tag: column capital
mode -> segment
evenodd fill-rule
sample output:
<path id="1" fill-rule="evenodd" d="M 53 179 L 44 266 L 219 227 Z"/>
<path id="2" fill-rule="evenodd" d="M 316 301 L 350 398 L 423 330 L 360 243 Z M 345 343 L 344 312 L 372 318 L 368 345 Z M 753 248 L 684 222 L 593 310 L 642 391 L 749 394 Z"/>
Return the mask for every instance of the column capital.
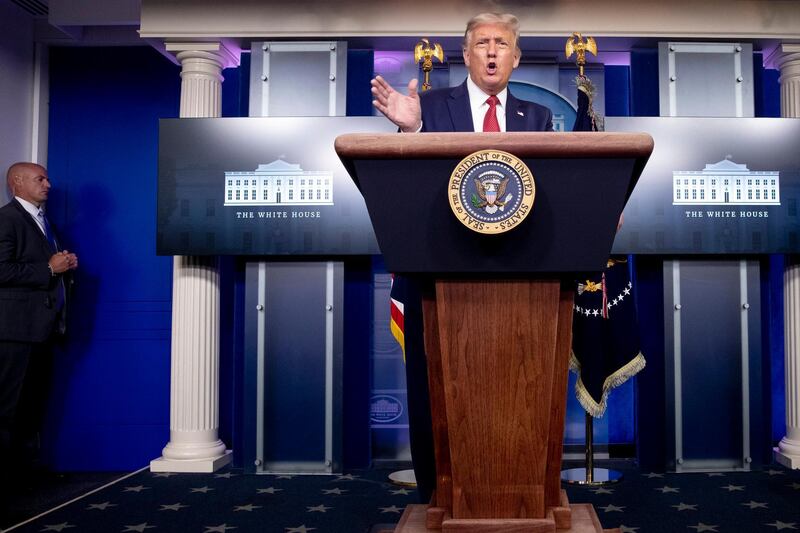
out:
<path id="1" fill-rule="evenodd" d="M 240 65 L 241 49 L 233 43 L 224 41 L 210 42 L 199 42 L 167 41 L 165 44 L 165 50 L 175 57 L 180 64 L 187 58 L 196 58 L 217 61 L 222 69 L 236 67 Z"/>
<path id="2" fill-rule="evenodd" d="M 800 62 L 800 43 L 779 43 L 768 56 L 766 56 L 763 62 L 764 66 L 768 68 L 772 68 L 781 70 L 786 63 L 796 62 Z"/>

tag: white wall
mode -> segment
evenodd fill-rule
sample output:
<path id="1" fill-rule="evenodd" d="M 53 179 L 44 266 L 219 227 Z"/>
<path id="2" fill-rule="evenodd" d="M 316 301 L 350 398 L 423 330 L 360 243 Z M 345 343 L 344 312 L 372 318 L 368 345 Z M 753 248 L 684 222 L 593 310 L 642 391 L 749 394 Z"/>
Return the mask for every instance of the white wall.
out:
<path id="1" fill-rule="evenodd" d="M 8 198 L 8 192 L 5 186 L 5 173 L 9 165 L 16 161 L 31 160 L 32 144 L 33 92 L 34 82 L 34 23 L 31 15 L 10 2 L 1 1 L 0 6 L 0 139 L 0 195 L 0 203 L 5 204 Z"/>
<path id="2" fill-rule="evenodd" d="M 426 0 L 407 0 L 393 4 L 368 0 L 307 0 L 300 2 L 258 2 L 251 0 L 141 0 L 141 35 L 146 38 L 255 37 L 423 36 L 463 36 L 465 22 L 475 14 L 486 11 L 511 12 L 520 18 L 522 36 L 552 36 L 563 38 L 575 31 L 594 36 L 688 37 L 704 38 L 800 38 L 800 11 L 797 0 L 595 0 L 590 2 L 546 0 L 532 1 L 506 0 L 469 0 L 433 2 Z"/>

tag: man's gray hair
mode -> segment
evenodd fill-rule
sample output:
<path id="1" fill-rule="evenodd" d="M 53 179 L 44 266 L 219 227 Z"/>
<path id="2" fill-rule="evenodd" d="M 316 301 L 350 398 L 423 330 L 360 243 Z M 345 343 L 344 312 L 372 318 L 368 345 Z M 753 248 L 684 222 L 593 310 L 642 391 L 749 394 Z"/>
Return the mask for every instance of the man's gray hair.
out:
<path id="1" fill-rule="evenodd" d="M 498 13 L 489 12 L 479 14 L 470 19 L 467 24 L 462 45 L 463 50 L 467 48 L 471 32 L 478 26 L 486 24 L 499 24 L 507 26 L 512 32 L 514 36 L 514 42 L 516 50 L 520 52 L 519 39 L 519 20 L 515 15 L 507 13 L 502 14 Z"/>

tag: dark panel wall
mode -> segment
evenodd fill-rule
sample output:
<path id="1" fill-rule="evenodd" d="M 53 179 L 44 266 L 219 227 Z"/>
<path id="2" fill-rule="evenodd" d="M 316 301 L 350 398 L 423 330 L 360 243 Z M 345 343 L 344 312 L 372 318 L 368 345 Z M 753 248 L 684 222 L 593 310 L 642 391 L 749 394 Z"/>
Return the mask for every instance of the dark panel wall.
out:
<path id="1" fill-rule="evenodd" d="M 631 51 L 631 112 L 631 116 L 659 116 L 659 90 L 658 67 L 658 49 L 635 49 Z"/>
<path id="2" fill-rule="evenodd" d="M 780 117 L 780 86 L 779 81 L 780 71 L 773 69 L 765 69 L 763 66 L 763 54 L 756 51 L 753 55 L 754 95 L 754 112 L 756 117 Z"/>
<path id="3" fill-rule="evenodd" d="M 631 93 L 630 89 L 631 67 L 624 65 L 611 65 L 605 67 L 605 108 L 607 116 L 631 116 Z"/>

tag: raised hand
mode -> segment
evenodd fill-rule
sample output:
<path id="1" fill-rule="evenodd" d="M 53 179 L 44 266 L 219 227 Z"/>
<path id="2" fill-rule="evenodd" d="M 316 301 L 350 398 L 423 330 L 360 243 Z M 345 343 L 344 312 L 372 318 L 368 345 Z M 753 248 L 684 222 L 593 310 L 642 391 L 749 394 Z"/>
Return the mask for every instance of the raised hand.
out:
<path id="1" fill-rule="evenodd" d="M 373 106 L 399 127 L 404 132 L 415 132 L 421 128 L 421 110 L 419 96 L 417 92 L 418 80 L 413 78 L 408 85 L 408 95 L 404 95 L 395 90 L 379 75 L 371 81 L 371 90 L 373 97 Z"/>

